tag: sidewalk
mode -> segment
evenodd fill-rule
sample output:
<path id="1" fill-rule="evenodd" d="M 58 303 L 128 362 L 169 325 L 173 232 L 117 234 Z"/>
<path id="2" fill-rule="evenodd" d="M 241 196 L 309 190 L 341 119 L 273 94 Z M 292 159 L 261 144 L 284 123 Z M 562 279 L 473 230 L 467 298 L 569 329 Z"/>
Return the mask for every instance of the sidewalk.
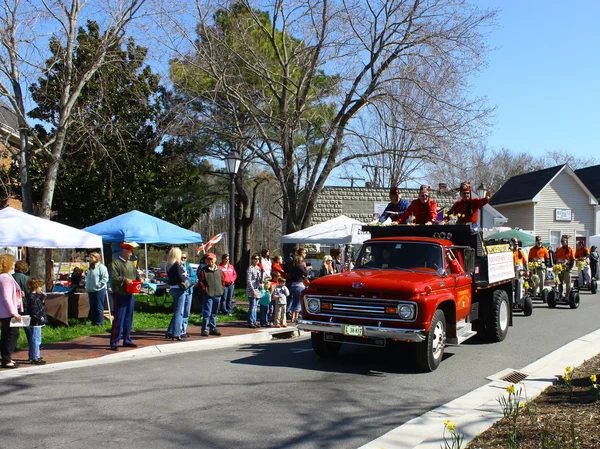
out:
<path id="1" fill-rule="evenodd" d="M 223 335 L 204 337 L 200 336 L 201 326 L 192 325 L 188 327 L 188 332 L 191 336 L 183 341 L 174 341 L 165 338 L 165 330 L 154 330 L 136 331 L 131 333 L 132 341 L 139 346 L 135 348 L 127 348 L 120 346 L 118 352 L 110 350 L 109 340 L 110 334 L 106 332 L 57 343 L 42 345 L 41 354 L 47 365 L 65 362 L 100 358 L 105 356 L 129 352 L 159 345 L 181 344 L 187 342 L 219 340 L 227 337 L 250 336 L 268 332 L 271 336 L 281 334 L 282 338 L 286 334 L 291 335 L 298 332 L 294 325 L 287 328 L 277 328 L 273 327 L 252 329 L 248 328 L 245 321 L 235 321 L 237 322 L 218 323 L 218 329 Z M 13 353 L 13 359 L 22 367 L 37 366 L 28 363 L 28 348 L 23 348 Z"/>

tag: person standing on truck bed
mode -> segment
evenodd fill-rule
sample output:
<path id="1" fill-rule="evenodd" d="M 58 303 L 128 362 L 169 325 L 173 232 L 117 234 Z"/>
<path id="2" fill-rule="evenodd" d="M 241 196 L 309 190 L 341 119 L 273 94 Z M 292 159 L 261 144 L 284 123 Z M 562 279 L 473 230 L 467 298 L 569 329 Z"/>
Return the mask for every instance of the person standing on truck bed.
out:
<path id="1" fill-rule="evenodd" d="M 396 221 L 397 224 L 404 223 L 412 214 L 414 217 L 414 223 L 419 224 L 430 224 L 436 221 L 437 217 L 437 203 L 429 197 L 430 187 L 425 185 L 421 185 L 419 191 L 418 199 L 412 201 L 408 209 L 402 214 L 399 217 Z"/>
<path id="2" fill-rule="evenodd" d="M 575 258 L 575 254 L 572 248 L 568 244 L 568 237 L 564 234 L 561 239 L 561 247 L 558 248 L 555 253 L 555 262 L 562 264 L 564 268 L 563 271 L 558 274 L 558 282 L 557 282 L 559 293 L 559 297 L 563 297 L 563 287 L 566 283 L 565 297 L 569 295 L 571 288 L 571 284 L 570 273 L 574 265 Z"/>
<path id="3" fill-rule="evenodd" d="M 461 199 L 456 202 L 450 209 L 447 214 L 449 215 L 457 215 L 457 223 L 478 223 L 478 218 L 479 209 L 482 209 L 489 201 L 491 194 L 490 190 L 487 191 L 485 197 L 473 199 L 471 196 L 471 188 L 469 182 L 463 182 L 460 186 L 460 193 Z M 446 222 L 447 218 L 443 221 Z"/>
<path id="4" fill-rule="evenodd" d="M 407 199 L 401 199 L 401 191 L 399 187 L 392 187 L 389 194 L 390 202 L 385 209 L 378 221 L 383 222 L 390 218 L 394 220 L 400 215 L 402 214 L 409 208 L 410 204 Z"/>

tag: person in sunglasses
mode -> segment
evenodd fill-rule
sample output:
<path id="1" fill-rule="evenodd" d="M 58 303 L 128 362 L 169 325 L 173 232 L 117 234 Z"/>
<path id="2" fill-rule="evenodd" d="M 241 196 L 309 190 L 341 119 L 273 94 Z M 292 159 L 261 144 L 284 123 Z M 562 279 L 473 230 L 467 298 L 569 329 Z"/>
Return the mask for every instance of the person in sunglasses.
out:
<path id="1" fill-rule="evenodd" d="M 430 198 L 430 187 L 425 185 L 420 185 L 419 194 L 417 199 L 412 201 L 410 205 L 406 211 L 400 215 L 396 221 L 397 224 L 403 223 L 410 218 L 409 217 L 413 216 L 413 222 L 416 224 L 431 224 L 437 220 L 437 205 L 435 201 Z"/>
<path id="2" fill-rule="evenodd" d="M 548 251 L 542 244 L 542 236 L 536 236 L 535 245 L 530 249 L 528 257 L 529 262 L 537 263 L 540 265 L 532 269 L 533 274 L 532 278 L 534 286 L 533 295 L 536 296 L 541 296 L 544 288 L 545 277 L 545 268 L 549 265 L 550 256 Z"/>

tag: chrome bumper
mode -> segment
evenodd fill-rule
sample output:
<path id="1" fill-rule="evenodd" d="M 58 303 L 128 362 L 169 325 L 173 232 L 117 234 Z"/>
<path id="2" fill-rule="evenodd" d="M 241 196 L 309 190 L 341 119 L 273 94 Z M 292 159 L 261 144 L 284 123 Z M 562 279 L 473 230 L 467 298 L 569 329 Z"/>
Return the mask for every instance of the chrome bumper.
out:
<path id="1" fill-rule="evenodd" d="M 420 342 L 425 341 L 427 334 L 424 329 L 412 329 L 390 328 L 371 326 L 364 326 L 364 333 L 366 337 L 373 338 L 383 338 L 396 339 L 400 341 L 413 341 Z M 337 323 L 303 320 L 299 320 L 297 327 L 299 330 L 314 331 L 318 331 L 327 333 L 344 334 L 344 324 Z"/>

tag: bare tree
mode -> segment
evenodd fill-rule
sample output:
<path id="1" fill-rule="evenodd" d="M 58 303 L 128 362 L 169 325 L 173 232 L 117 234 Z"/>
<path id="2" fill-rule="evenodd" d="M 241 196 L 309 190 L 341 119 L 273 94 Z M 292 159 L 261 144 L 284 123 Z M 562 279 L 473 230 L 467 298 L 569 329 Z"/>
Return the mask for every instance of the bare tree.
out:
<path id="1" fill-rule="evenodd" d="M 403 96 L 408 91 L 417 92 L 430 106 L 419 108 L 421 128 L 407 128 L 415 135 L 428 136 L 430 144 L 422 148 L 421 157 L 438 158 L 444 152 L 441 135 L 476 128 L 490 112 L 481 99 L 468 99 L 465 79 L 483 66 L 486 49 L 483 32 L 494 21 L 495 11 L 482 11 L 462 0 L 379 0 L 277 0 L 258 2 L 241 0 L 235 3 L 196 2 L 197 37 L 166 10 L 162 15 L 168 37 L 162 41 L 174 43 L 171 50 L 176 51 L 180 80 L 188 74 L 188 96 L 195 91 L 203 101 L 228 113 L 234 125 L 247 122 L 236 118 L 243 117 L 250 119 L 249 128 L 229 126 L 227 130 L 214 125 L 215 133 L 236 137 L 247 158 L 257 159 L 268 166 L 280 184 L 286 233 L 308 226 L 318 195 L 333 169 L 358 158 L 386 153 L 389 149 L 348 149 L 348 138 L 363 135 L 358 119 L 365 113 L 379 110 L 384 98 L 391 97 L 409 113 L 410 104 Z M 180 51 L 182 41 L 187 42 L 185 53 Z M 407 84 L 411 89 L 393 89 Z"/>
<path id="2" fill-rule="evenodd" d="M 126 28 L 139 14 L 145 0 L 130 0 L 102 1 L 72 0 L 68 2 L 61 0 L 44 0 L 38 1 L 4 0 L 4 7 L 0 13 L 0 71 L 2 75 L 0 82 L 0 96 L 6 99 L 19 120 L 21 148 L 12 152 L 19 157 L 24 210 L 32 214 L 33 208 L 29 175 L 30 142 L 35 143 L 35 152 L 45 152 L 48 161 L 40 208 L 40 216 L 47 219 L 51 217 L 52 202 L 66 137 L 73 120 L 72 112 L 83 88 L 101 66 L 110 63 L 109 49 L 123 38 Z M 63 70 L 58 112 L 53 122 L 51 138 L 42 142 L 26 120 L 26 95 L 28 83 L 40 75 L 50 52 L 42 48 L 59 43 L 65 48 L 60 57 Z M 101 37 L 102 44 L 88 57 L 87 66 L 82 70 L 75 70 L 73 60 L 77 34 L 81 21 L 92 17 L 106 29 Z M 32 273 L 43 273 L 43 261 L 38 257 L 32 261 Z"/>

